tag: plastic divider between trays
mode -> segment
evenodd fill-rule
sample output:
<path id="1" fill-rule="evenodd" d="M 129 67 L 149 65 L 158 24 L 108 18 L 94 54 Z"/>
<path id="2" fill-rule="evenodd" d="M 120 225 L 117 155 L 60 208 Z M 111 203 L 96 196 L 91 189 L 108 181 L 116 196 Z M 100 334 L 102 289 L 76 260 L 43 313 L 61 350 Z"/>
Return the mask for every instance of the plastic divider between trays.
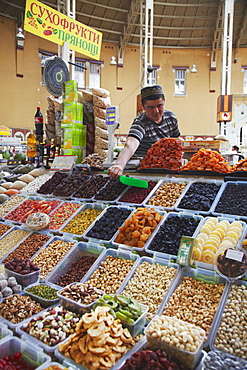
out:
<path id="1" fill-rule="evenodd" d="M 82 235 L 83 238 L 92 242 L 93 242 L 101 244 L 107 243 L 105 244 L 111 244 L 113 248 L 114 247 L 112 242 L 118 232 L 118 228 L 116 231 L 113 235 L 110 240 L 105 240 L 99 239 L 92 237 L 88 237 L 87 235 L 94 227 L 97 221 L 98 222 L 103 216 L 104 218 L 105 214 L 109 209 L 111 207 L 122 209 L 127 209 L 131 211 L 129 216 L 126 219 L 126 220 L 131 217 L 131 216 L 136 210 L 136 208 L 127 206 L 120 206 L 111 204 L 109 207 L 106 207 L 93 223 L 87 229 Z M 121 226 L 125 223 L 123 222 L 120 226 Z"/>
<path id="2" fill-rule="evenodd" d="M 196 269 L 188 267 L 182 267 L 179 273 L 176 281 L 172 288 L 169 291 L 159 309 L 157 313 L 159 315 L 161 315 L 165 309 L 168 302 L 172 295 L 183 280 L 185 276 L 189 276 L 195 280 L 201 281 L 207 284 L 215 284 L 220 285 L 222 282 L 225 286 L 218 306 L 208 334 L 207 339 L 204 343 L 203 348 L 207 349 L 209 345 L 211 336 L 216 323 L 218 319 L 218 315 L 220 314 L 220 308 L 225 298 L 224 298 L 227 293 L 229 284 L 231 284 L 227 280 L 219 276 L 215 271 L 207 270 L 199 268 Z"/>
<path id="3" fill-rule="evenodd" d="M 228 352 L 226 352 L 222 350 L 220 350 L 215 347 L 214 346 L 215 341 L 218 330 L 221 323 L 222 317 L 223 314 L 228 301 L 229 296 L 231 292 L 233 285 L 240 286 L 244 285 L 247 289 L 247 281 L 245 280 L 238 280 L 233 283 L 228 283 L 227 289 L 220 306 L 216 321 L 215 321 L 212 332 L 209 339 L 209 346 L 210 350 L 218 350 L 224 352 L 222 353 L 231 354 Z M 245 360 L 237 356 L 233 355 L 234 356 L 243 360 Z"/>
<path id="4" fill-rule="evenodd" d="M 98 260 L 101 255 L 106 249 L 106 248 L 97 244 L 89 243 L 79 242 L 76 247 L 69 251 L 65 258 L 61 261 L 57 265 L 52 271 L 50 275 L 45 280 L 46 283 L 50 283 L 56 287 L 60 290 L 62 287 L 56 284 L 61 276 L 65 274 L 71 267 L 73 263 L 79 261 L 80 258 L 84 256 L 96 256 L 96 261 L 92 264 L 91 269 L 98 265 Z"/>
<path id="5" fill-rule="evenodd" d="M 6 222 L 7 223 L 15 225 L 25 225 L 25 223 L 18 221 L 7 219 L 6 218 L 11 212 L 15 210 L 25 202 L 25 201 L 30 200 L 35 200 L 51 202 L 55 201 L 59 201 L 58 205 L 50 212 L 47 214 L 50 215 L 60 204 L 62 202 L 57 199 L 44 199 L 43 197 L 35 196 L 29 196 L 29 197 L 25 199 L 10 211 L 4 216 L 4 218 Z"/>
<path id="6" fill-rule="evenodd" d="M 120 286 L 115 293 L 117 294 L 120 293 L 122 285 L 124 285 L 126 280 L 128 280 L 132 270 L 137 265 L 140 258 L 140 256 L 131 252 L 122 250 L 108 249 L 106 249 L 99 257 L 96 262 L 91 267 L 85 275 L 81 280 L 80 282 L 83 283 L 87 282 L 90 278 L 93 273 L 100 267 L 102 262 L 106 260 L 108 256 L 111 256 L 115 258 L 130 260 L 134 262 L 133 266 L 132 267 L 128 273 Z"/>
<path id="7" fill-rule="evenodd" d="M 166 210 L 166 211 L 170 210 L 174 210 L 177 205 L 179 204 L 180 200 L 187 189 L 192 179 L 188 178 L 175 178 L 171 177 L 173 178 L 163 179 L 165 180 L 160 180 L 157 186 L 153 189 L 145 200 L 143 205 L 146 207 L 152 207 L 155 209 Z M 177 200 L 172 207 L 165 207 L 161 206 L 149 205 L 148 203 L 152 197 L 154 197 L 156 193 L 160 188 L 160 187 L 164 185 L 166 183 L 187 183 L 187 184 L 180 196 L 179 196 Z"/>
<path id="8" fill-rule="evenodd" d="M 80 207 L 74 211 L 70 217 L 66 220 L 63 223 L 58 229 L 55 229 L 49 228 L 49 224 L 47 228 L 52 233 L 57 234 L 61 233 L 61 229 L 64 228 L 67 221 L 74 217 L 77 212 L 81 211 L 83 204 L 79 201 L 69 200 L 67 201 L 63 200 L 65 201 L 61 201 L 59 205 L 49 214 L 50 217 L 61 207 L 66 203 L 76 204 L 80 205 Z M 54 200 L 58 200 L 60 199 L 55 199 L 54 197 Z"/>
<path id="9" fill-rule="evenodd" d="M 2 340 L 13 336 L 13 331 L 9 329 L 7 325 L 5 323 L 1 322 L 0 323 L 0 344 Z"/>
<path id="10" fill-rule="evenodd" d="M 82 238 L 84 233 L 86 232 L 91 225 L 81 234 L 75 234 L 63 231 L 73 219 L 81 213 L 87 210 L 88 209 L 102 210 L 103 211 L 107 206 L 106 204 L 96 203 L 83 203 L 81 208 L 76 211 L 63 225 L 60 229 L 59 232 L 65 236 L 69 237 L 73 236 L 73 238 Z M 100 215 L 98 215 L 95 220 L 96 221 Z"/>
<path id="11" fill-rule="evenodd" d="M 118 199 L 115 204 L 136 207 L 141 207 L 145 206 L 145 203 L 146 201 L 149 197 L 152 192 L 159 187 L 159 184 L 163 181 L 161 180 L 152 180 L 157 182 L 157 184 L 155 186 L 149 193 L 144 200 L 140 203 L 133 203 L 121 201 L 119 200 L 124 196 L 125 196 L 128 191 L 133 187 L 131 186 L 124 190 L 122 194 Z M 141 178 L 140 176 L 140 179 L 146 180 L 146 178 Z M 138 191 L 138 190 L 136 187 L 135 189 Z"/>
<path id="12" fill-rule="evenodd" d="M 237 185 L 246 186 L 246 193 L 247 191 L 247 181 L 227 181 L 229 182 L 224 182 L 222 187 L 221 188 L 214 201 L 211 208 L 211 212 L 215 217 L 219 216 L 224 217 L 232 217 L 236 220 L 243 220 L 247 221 L 247 216 L 235 215 L 230 214 L 218 213 L 215 211 L 217 207 L 218 203 L 226 188 L 228 184 L 232 184 Z"/>
<path id="13" fill-rule="evenodd" d="M 48 367 L 48 363 L 51 361 L 51 357 L 45 353 L 41 348 L 28 341 L 23 340 L 17 337 L 10 337 L 0 341 L 0 358 L 3 358 L 8 355 L 18 353 L 16 352 L 21 352 L 23 359 L 30 365 L 34 366 L 36 370 L 40 370 L 46 368 L 40 366 L 44 366 Z"/>
<path id="14" fill-rule="evenodd" d="M 147 240 L 142 248 L 134 247 L 119 243 L 116 243 L 115 240 L 119 231 L 119 230 L 116 232 L 112 239 L 112 243 L 113 247 L 124 250 L 139 252 L 139 254 L 143 254 L 145 249 L 146 244 L 150 238 L 152 238 L 153 233 L 155 233 L 157 228 L 158 228 L 159 224 L 158 224 L 153 231 L 150 236 Z M 162 211 L 162 210 L 157 209 L 154 211 L 158 213 L 162 216 L 163 216 L 164 218 L 167 213 L 166 211 Z M 138 210 L 139 209 L 135 209 L 129 216 L 125 221 L 126 221 L 132 217 Z M 154 207 L 150 206 L 147 206 L 149 207 L 137 207 L 140 208 L 145 208 L 150 209 Z M 162 222 L 162 221 L 163 220 L 159 221 Z M 123 224 L 124 226 L 124 223 Z"/>
<path id="15" fill-rule="evenodd" d="M 242 243 L 246 236 L 247 232 L 247 227 L 246 223 L 240 220 L 238 220 L 242 225 L 243 226 L 240 238 L 239 239 L 235 246 L 235 249 L 237 249 L 242 246 Z M 204 269 L 215 270 L 215 266 L 214 264 L 210 264 L 199 261 L 194 261 L 194 265 L 197 267 L 199 267 Z M 230 223 L 231 223 L 237 220 L 234 218 L 226 217 L 222 217 L 212 216 L 215 217 L 219 222 L 225 220 L 226 220 Z M 198 228 L 194 236 L 195 238 L 200 234 L 200 230 L 206 222 L 209 219 L 213 217 L 207 216 L 209 217 L 205 217 L 201 224 L 199 230 Z"/>
<path id="16" fill-rule="evenodd" d="M 57 240 L 64 242 L 70 242 L 74 244 L 71 248 L 70 250 L 76 248 L 76 247 L 78 243 L 73 240 L 72 238 L 68 238 L 62 237 L 64 238 L 57 236 L 53 236 L 49 241 L 34 254 L 30 260 L 33 261 L 35 257 L 39 255 L 45 248 L 49 247 L 49 245 Z M 58 264 L 52 269 L 51 273 L 50 271 L 45 278 L 41 278 L 40 276 L 40 282 L 46 282 L 49 277 L 53 270 Z M 68 251 L 61 259 L 58 263 L 62 262 L 66 257 L 67 255 L 70 251 Z"/>
<path id="17" fill-rule="evenodd" d="M 150 249 L 149 248 L 155 237 L 159 232 L 161 227 L 162 227 L 167 220 L 168 219 L 174 217 L 179 217 L 192 218 L 199 221 L 198 225 L 195 230 L 191 237 L 195 237 L 195 235 L 197 235 L 199 229 L 200 229 L 203 222 L 203 216 L 185 211 L 181 211 L 183 212 L 172 212 L 166 213 L 160 223 L 156 228 L 154 232 L 148 240 L 146 244 L 145 245 L 145 250 L 147 253 L 155 255 L 156 257 L 168 259 L 177 259 L 177 255 L 172 255 L 167 253 L 156 251 L 154 251 Z M 183 235 L 186 236 L 188 235 Z"/>
<path id="18" fill-rule="evenodd" d="M 208 211 L 195 210 L 184 208 L 180 208 L 179 205 L 182 200 L 190 189 L 191 185 L 195 183 L 202 183 L 215 184 L 220 187 L 219 188 L 218 192 L 215 198 L 216 199 L 219 193 L 224 185 L 224 181 L 223 180 L 219 180 L 199 179 L 195 179 L 197 180 L 192 180 L 188 185 L 177 203 L 175 207 L 175 211 L 181 211 L 185 210 L 188 212 L 192 212 L 196 214 L 201 214 L 205 216 L 210 214 L 211 212 L 212 214 L 212 207 L 214 202 L 213 201 Z"/>

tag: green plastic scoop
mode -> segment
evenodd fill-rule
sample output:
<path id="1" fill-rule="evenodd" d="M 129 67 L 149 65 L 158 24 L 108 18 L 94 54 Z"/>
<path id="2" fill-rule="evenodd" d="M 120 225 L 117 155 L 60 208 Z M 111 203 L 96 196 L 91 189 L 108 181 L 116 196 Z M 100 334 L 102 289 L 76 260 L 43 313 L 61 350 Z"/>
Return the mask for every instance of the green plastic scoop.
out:
<path id="1" fill-rule="evenodd" d="M 148 188 L 148 182 L 144 180 L 130 177 L 128 176 L 121 175 L 119 178 L 120 182 L 126 185 L 131 186 L 142 188 Z M 104 170 L 104 173 L 107 173 L 107 170 Z"/>

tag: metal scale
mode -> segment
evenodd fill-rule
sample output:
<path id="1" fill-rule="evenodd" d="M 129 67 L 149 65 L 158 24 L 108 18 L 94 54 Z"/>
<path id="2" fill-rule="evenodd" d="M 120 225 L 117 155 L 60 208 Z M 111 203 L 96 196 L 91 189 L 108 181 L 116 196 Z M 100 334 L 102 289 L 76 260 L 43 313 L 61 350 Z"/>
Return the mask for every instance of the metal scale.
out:
<path id="1" fill-rule="evenodd" d="M 114 145 L 115 147 L 114 138 L 114 133 L 116 128 L 118 128 L 119 124 L 119 119 L 118 108 L 117 106 L 114 106 L 106 108 L 106 124 L 108 132 L 108 155 L 106 160 L 103 164 L 104 167 L 107 168 L 115 164 L 114 155 Z M 126 165 L 125 170 L 132 169 L 136 169 L 139 165 L 141 160 L 137 159 L 130 159 Z"/>

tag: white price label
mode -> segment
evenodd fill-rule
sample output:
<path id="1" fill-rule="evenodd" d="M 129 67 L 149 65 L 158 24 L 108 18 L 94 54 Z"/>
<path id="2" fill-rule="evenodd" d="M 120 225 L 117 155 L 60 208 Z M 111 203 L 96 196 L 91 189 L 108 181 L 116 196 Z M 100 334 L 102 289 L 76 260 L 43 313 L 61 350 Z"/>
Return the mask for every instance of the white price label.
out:
<path id="1" fill-rule="evenodd" d="M 226 258 L 233 259 L 231 260 L 240 261 L 240 263 L 243 259 L 244 253 L 240 251 L 231 249 L 228 249 L 226 254 Z"/>

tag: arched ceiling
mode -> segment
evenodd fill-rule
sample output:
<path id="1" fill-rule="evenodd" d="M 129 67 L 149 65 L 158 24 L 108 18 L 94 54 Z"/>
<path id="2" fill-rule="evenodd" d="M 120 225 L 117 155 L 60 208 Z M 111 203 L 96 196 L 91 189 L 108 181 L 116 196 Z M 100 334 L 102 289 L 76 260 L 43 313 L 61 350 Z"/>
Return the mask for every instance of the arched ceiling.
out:
<path id="1" fill-rule="evenodd" d="M 153 46 L 165 48 L 182 48 L 186 47 L 195 48 L 214 48 L 216 44 L 220 46 L 222 30 L 222 16 L 223 0 L 154 0 L 153 35 Z M 141 22 L 140 11 L 141 7 L 145 13 L 144 5 L 146 0 L 76 0 L 76 20 L 102 32 L 103 34 L 103 41 L 117 44 L 120 48 L 127 45 L 140 45 L 140 26 Z M 235 0 L 234 5 L 233 28 L 233 37 L 232 42 L 233 48 L 247 48 L 247 0 Z M 18 23 L 22 23 L 25 6 L 25 0 L 0 0 L 0 15 L 12 19 Z M 57 1 L 63 2 L 61 0 L 48 0 L 40 2 L 57 9 Z"/>

